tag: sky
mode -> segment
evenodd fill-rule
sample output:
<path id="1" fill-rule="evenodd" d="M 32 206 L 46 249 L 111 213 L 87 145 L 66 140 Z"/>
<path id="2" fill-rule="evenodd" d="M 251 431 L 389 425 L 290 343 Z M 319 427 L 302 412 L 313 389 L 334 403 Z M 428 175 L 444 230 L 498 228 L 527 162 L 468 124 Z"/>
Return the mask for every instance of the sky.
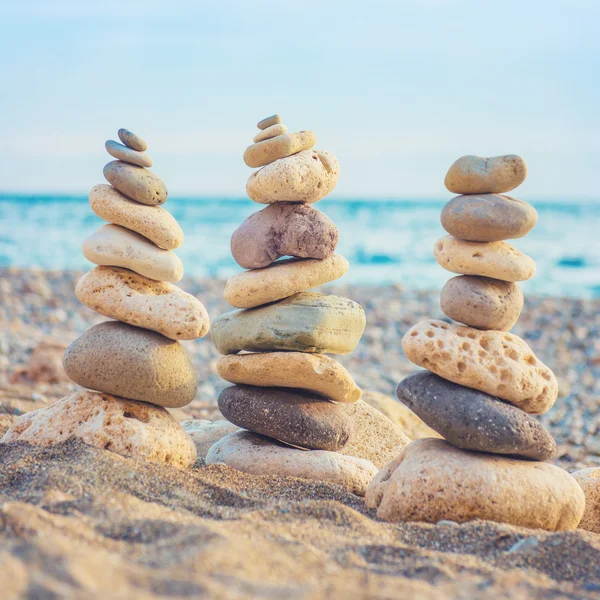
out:
<path id="1" fill-rule="evenodd" d="M 278 111 L 291 132 L 309 128 L 317 134 L 317 148 L 334 152 L 341 164 L 341 178 L 334 193 L 341 197 L 448 197 L 442 182 L 449 165 L 461 155 L 521 154 L 529 164 L 529 178 L 518 191 L 522 198 L 597 198 L 600 169 L 600 3 L 596 0 L 506 0 L 502 2 L 461 0 L 378 1 L 330 0 L 293 2 L 269 0 L 170 1 L 86 0 L 0 0 L 0 192 L 86 194 L 92 186 L 103 181 L 102 166 L 110 159 L 104 150 L 105 139 L 116 139 L 117 128 L 126 127 L 146 138 L 156 171 L 164 180 L 172 195 L 241 197 L 251 171 L 241 160 L 260 119 Z"/>

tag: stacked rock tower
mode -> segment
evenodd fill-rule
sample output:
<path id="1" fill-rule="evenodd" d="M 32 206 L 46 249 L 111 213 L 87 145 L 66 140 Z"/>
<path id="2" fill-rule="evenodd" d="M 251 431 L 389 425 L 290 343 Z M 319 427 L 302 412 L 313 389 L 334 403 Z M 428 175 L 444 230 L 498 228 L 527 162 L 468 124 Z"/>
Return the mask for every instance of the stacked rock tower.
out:
<path id="1" fill-rule="evenodd" d="M 377 469 L 369 461 L 336 453 L 347 443 L 352 427 L 347 404 L 359 401 L 361 392 L 346 369 L 327 354 L 349 353 L 357 346 L 365 326 L 365 315 L 361 306 L 349 299 L 305 291 L 342 277 L 349 267 L 348 260 L 334 253 L 338 240 L 338 229 L 326 215 L 310 206 L 331 192 L 339 178 L 339 163 L 331 153 L 312 149 L 317 139 L 310 130 L 289 134 L 277 114 L 258 123 L 259 132 L 243 155 L 247 166 L 261 168 L 248 179 L 247 192 L 251 200 L 268 206 L 250 216 L 233 234 L 231 244 L 233 258 L 247 270 L 227 280 L 224 296 L 238 310 L 222 315 L 214 321 L 211 333 L 214 344 L 221 354 L 217 367 L 222 378 L 236 385 L 224 389 L 218 398 L 219 409 L 228 420 L 246 430 L 228 435 L 210 449 L 206 463 L 225 463 L 240 470 L 260 474 L 286 474 L 347 484 L 361 471 L 361 484 L 354 485 L 355 491 L 362 494 Z"/>
<path id="2" fill-rule="evenodd" d="M 441 310 L 458 325 L 439 320 L 426 320 L 412 327 L 403 338 L 403 350 L 411 362 L 427 369 L 409 376 L 398 385 L 398 398 L 446 440 L 413 441 L 398 460 L 379 474 L 366 497 L 371 506 L 379 507 L 378 515 L 389 520 L 462 521 L 478 518 L 552 530 L 575 528 L 581 516 L 582 498 L 573 479 L 562 469 L 539 462 L 549 460 L 557 450 L 554 439 L 532 415 L 547 412 L 557 400 L 558 386 L 554 373 L 537 358 L 524 340 L 508 332 L 517 321 L 523 306 L 523 295 L 516 282 L 530 279 L 535 271 L 534 261 L 503 240 L 524 237 L 537 223 L 536 209 L 524 202 L 502 194 L 523 183 L 528 169 L 520 156 L 508 155 L 490 158 L 463 156 L 451 166 L 444 181 L 449 191 L 459 194 L 442 209 L 441 223 L 449 234 L 435 243 L 434 254 L 439 265 L 458 275 L 447 282 L 441 293 Z"/>

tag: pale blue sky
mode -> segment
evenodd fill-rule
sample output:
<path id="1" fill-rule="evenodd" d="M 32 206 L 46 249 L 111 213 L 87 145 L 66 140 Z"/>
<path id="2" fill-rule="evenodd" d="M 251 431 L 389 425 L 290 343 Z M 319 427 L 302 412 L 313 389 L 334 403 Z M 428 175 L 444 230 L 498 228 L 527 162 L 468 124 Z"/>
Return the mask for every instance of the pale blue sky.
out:
<path id="1" fill-rule="evenodd" d="M 279 111 L 290 130 L 311 129 L 317 134 L 319 148 L 332 151 L 340 159 L 342 175 L 335 193 L 340 196 L 448 196 L 442 183 L 447 168 L 460 154 L 523 154 L 530 167 L 530 178 L 519 190 L 520 197 L 599 197 L 597 183 L 600 172 L 600 4 L 597 0 L 443 1 L 233 1 L 21 0 L 14 2 L 0 1 L 0 64 L 3 80 L 0 98 L 0 190 L 85 193 L 102 179 L 102 166 L 108 160 L 102 144 L 123 126 L 140 133 L 148 141 L 155 166 L 173 194 L 242 196 L 250 172 L 241 157 L 254 134 L 256 120 Z"/>

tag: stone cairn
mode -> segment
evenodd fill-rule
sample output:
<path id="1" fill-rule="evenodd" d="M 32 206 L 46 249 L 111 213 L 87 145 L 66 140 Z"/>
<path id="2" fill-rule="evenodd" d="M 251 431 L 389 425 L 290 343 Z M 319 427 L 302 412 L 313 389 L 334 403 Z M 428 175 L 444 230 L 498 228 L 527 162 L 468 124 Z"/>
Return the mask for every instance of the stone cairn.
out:
<path id="1" fill-rule="evenodd" d="M 553 372 L 537 358 L 524 340 L 508 332 L 515 324 L 523 307 L 523 295 L 516 282 L 530 279 L 535 273 L 535 262 L 503 240 L 524 237 L 537 223 L 537 213 L 531 205 L 503 194 L 523 183 L 528 172 L 524 160 L 515 154 L 490 158 L 463 156 L 451 166 L 444 181 L 449 191 L 459 194 L 442 209 L 441 222 L 448 235 L 435 243 L 434 254 L 440 266 L 458 275 L 447 282 L 441 293 L 441 310 L 458 324 L 429 319 L 412 327 L 403 338 L 403 349 L 410 361 L 427 370 L 410 375 L 398 385 L 398 398 L 445 439 L 418 440 L 410 444 L 401 456 L 381 471 L 367 492 L 367 505 L 378 508 L 378 516 L 387 520 L 465 521 L 479 518 L 550 530 L 575 529 L 583 513 L 583 496 L 574 479 L 560 468 L 541 462 L 550 459 L 557 449 L 553 438 L 531 414 L 547 413 L 558 397 L 558 384 Z"/>
<path id="2" fill-rule="evenodd" d="M 353 351 L 362 336 L 366 321 L 362 306 L 346 298 L 305 291 L 342 277 L 349 267 L 348 260 L 334 253 L 338 240 L 338 230 L 326 215 L 310 206 L 330 193 L 339 178 L 339 163 L 331 153 L 312 149 L 317 139 L 311 131 L 289 133 L 277 114 L 258 123 L 259 132 L 244 153 L 244 161 L 249 167 L 261 169 L 250 175 L 246 191 L 252 200 L 268 206 L 250 216 L 233 234 L 231 244 L 233 257 L 241 267 L 249 269 L 227 280 L 224 296 L 237 310 L 220 316 L 213 322 L 211 337 L 222 356 L 216 365 L 220 376 L 234 385 L 223 390 L 217 401 L 224 417 L 244 430 L 228 434 L 211 447 L 206 458 L 207 463 L 224 463 L 240 470 L 260 475 L 290 475 L 339 483 L 362 495 L 377 470 L 371 461 L 344 453 L 353 432 L 355 408 L 362 393 L 346 369 L 327 354 L 343 354 Z"/>
<path id="3" fill-rule="evenodd" d="M 141 138 L 126 129 L 120 129 L 118 135 L 123 144 L 111 140 L 106 142 L 106 151 L 116 159 L 105 166 L 103 174 L 111 185 L 96 185 L 88 197 L 92 210 L 108 223 L 83 242 L 83 253 L 89 261 L 98 265 L 81 278 L 76 287 L 77 296 L 86 306 L 110 319 L 91 328 L 69 346 L 64 355 L 65 372 L 74 382 L 91 391 L 78 392 L 59 401 L 50 407 L 24 415 L 7 433 L 3 441 L 24 440 L 41 446 L 77 437 L 86 443 L 136 458 L 187 468 L 196 461 L 196 446 L 166 409 L 184 407 L 196 397 L 198 383 L 196 372 L 184 347 L 178 340 L 192 340 L 207 335 L 210 323 L 202 302 L 174 285 L 183 278 L 183 264 L 172 251 L 183 243 L 183 232 L 174 217 L 161 206 L 167 199 L 167 190 L 162 180 L 148 169 L 153 163 Z"/>

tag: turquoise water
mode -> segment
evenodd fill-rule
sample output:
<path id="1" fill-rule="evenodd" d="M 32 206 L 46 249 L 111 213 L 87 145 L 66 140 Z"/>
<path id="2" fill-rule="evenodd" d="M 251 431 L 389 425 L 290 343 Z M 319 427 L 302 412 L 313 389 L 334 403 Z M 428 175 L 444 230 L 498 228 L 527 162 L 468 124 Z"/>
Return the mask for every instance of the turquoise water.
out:
<path id="1" fill-rule="evenodd" d="M 348 258 L 352 266 L 344 279 L 348 283 L 382 285 L 394 283 L 420 289 L 440 289 L 450 275 L 436 264 L 432 254 L 434 242 L 445 233 L 439 222 L 439 213 L 447 199 L 415 200 L 350 200 L 327 198 L 316 205 L 336 223 L 340 231 L 339 252 Z M 582 297 L 600 297 L 600 202 L 584 201 L 554 202 L 532 202 L 540 214 L 538 225 L 526 238 L 513 241 L 514 245 L 534 258 L 538 266 L 536 278 L 522 285 L 525 293 Z M 18 196 L 0 194 L 0 266 L 37 267 L 48 269 L 85 269 L 90 266 L 80 252 L 81 241 L 103 223 L 92 212 L 85 197 L 49 196 Z M 180 222 L 186 237 L 184 245 L 176 251 L 184 263 L 188 275 L 225 278 L 241 270 L 231 257 L 229 247 L 231 234 L 248 215 L 262 207 L 247 199 L 191 198 L 170 197 L 166 206 Z"/>

